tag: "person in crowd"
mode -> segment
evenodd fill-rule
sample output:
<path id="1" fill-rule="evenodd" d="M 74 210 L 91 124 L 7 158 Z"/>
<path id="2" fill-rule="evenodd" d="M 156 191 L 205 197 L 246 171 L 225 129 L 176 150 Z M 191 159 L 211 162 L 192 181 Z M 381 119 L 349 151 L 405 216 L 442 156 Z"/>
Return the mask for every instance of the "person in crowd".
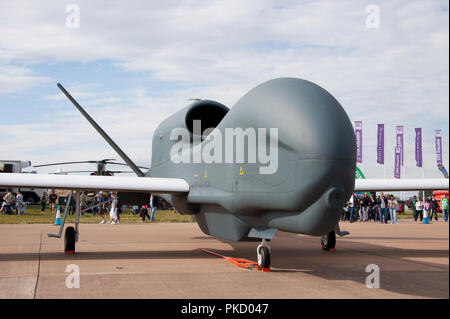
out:
<path id="1" fill-rule="evenodd" d="M 151 193 L 149 203 L 150 212 L 151 214 L 150 213 L 151 219 L 150 217 L 150 222 L 153 222 L 154 220 L 156 207 L 154 205 L 153 200 L 153 196 Z"/>
<path id="2" fill-rule="evenodd" d="M 69 215 L 73 215 L 75 213 L 76 207 L 76 202 L 74 194 L 71 198 L 70 202 L 68 203 L 69 207 L 68 215 L 69 213 Z"/>
<path id="3" fill-rule="evenodd" d="M 20 215 L 25 214 L 25 205 L 23 195 L 18 190 L 16 197 L 16 205 L 17 215 Z"/>
<path id="4" fill-rule="evenodd" d="M 111 196 L 112 200 L 110 212 L 110 219 L 109 224 L 116 224 L 118 220 L 117 212 L 118 206 L 118 202 L 117 195 L 114 193 L 112 193 Z"/>
<path id="5" fill-rule="evenodd" d="M 145 221 L 145 217 L 147 217 L 149 221 L 151 220 L 150 215 L 148 213 L 148 209 L 146 205 L 143 205 L 141 209 L 141 215 L 142 217 L 141 222 L 144 222 Z"/>
<path id="6" fill-rule="evenodd" d="M 384 200 L 386 205 L 385 214 L 385 224 L 386 224 L 391 220 L 390 217 L 390 211 L 388 205 L 388 201 L 390 197 L 390 196 L 391 195 L 387 194 L 385 195 L 384 196 Z"/>
<path id="7" fill-rule="evenodd" d="M 135 215 L 135 216 L 139 214 L 139 207 L 137 205 L 133 205 L 133 215 Z"/>
<path id="8" fill-rule="evenodd" d="M 92 196 L 94 197 L 89 198 L 89 203 L 87 204 L 93 208 L 91 208 L 92 216 L 94 216 L 98 214 L 98 206 L 95 206 L 98 204 L 97 199 L 98 201 L 97 195 Z"/>
<path id="9" fill-rule="evenodd" d="M 366 193 L 364 193 L 361 198 L 360 201 L 360 212 L 359 217 L 360 215 L 360 221 L 363 222 L 368 221 L 369 203 L 370 202 L 368 197 Z"/>
<path id="10" fill-rule="evenodd" d="M 353 223 L 354 219 L 353 217 L 354 211 L 354 194 L 352 194 L 348 204 L 349 216 L 350 223 Z"/>
<path id="11" fill-rule="evenodd" d="M 98 200 L 97 196 L 95 195 L 92 200 L 92 204 L 91 205 L 93 206 L 91 210 L 92 210 L 92 214 L 93 216 L 97 215 L 99 210 L 99 206 L 94 206 L 98 204 L 97 200 Z"/>
<path id="12" fill-rule="evenodd" d="M 434 214 L 435 220 L 436 221 L 438 221 L 438 215 L 437 211 L 438 207 L 438 203 L 435 198 L 435 196 L 432 196 L 430 200 L 430 220 L 432 220 Z"/>
<path id="13" fill-rule="evenodd" d="M 416 214 L 414 217 L 414 220 L 417 221 L 417 219 L 420 215 L 420 221 L 424 220 L 423 219 L 424 202 L 422 200 L 420 196 L 419 195 L 418 199 L 415 204 Z"/>
<path id="14" fill-rule="evenodd" d="M 383 223 L 383 219 L 386 224 L 388 219 L 387 216 L 387 212 L 388 208 L 387 205 L 387 201 L 383 193 L 380 193 L 379 198 L 379 218 L 381 223 Z"/>
<path id="15" fill-rule="evenodd" d="M 53 214 L 55 207 L 57 199 L 57 194 L 56 196 L 55 190 L 52 190 L 52 191 L 49 196 L 49 204 L 51 211 L 52 215 Z"/>
<path id="16" fill-rule="evenodd" d="M 426 217 L 427 215 L 429 218 L 430 207 L 430 199 L 429 197 L 425 200 L 424 205 L 424 213 L 426 213 Z"/>
<path id="17" fill-rule="evenodd" d="M 343 207 L 343 209 L 341 213 L 341 221 L 343 221 L 347 220 L 348 210 L 348 202 L 346 202 Z"/>
<path id="18" fill-rule="evenodd" d="M 361 209 L 360 202 L 360 198 L 355 195 L 354 200 L 354 221 L 358 221 L 358 217 L 360 217 L 360 207 Z"/>
<path id="19" fill-rule="evenodd" d="M 390 195 L 390 197 L 388 201 L 388 208 L 389 206 L 391 224 L 395 223 L 398 224 L 397 217 L 398 202 L 395 199 L 393 195 Z"/>
<path id="20" fill-rule="evenodd" d="M 104 215 L 107 210 L 106 201 L 107 201 L 106 197 L 103 192 L 104 191 L 100 191 L 96 196 L 96 201 L 99 205 L 101 203 L 103 204 L 98 207 L 98 212 L 100 216 L 102 219 L 100 222 L 100 224 L 105 224 L 106 222 Z"/>
<path id="21" fill-rule="evenodd" d="M 376 201 L 374 197 L 374 194 L 370 194 L 369 203 L 369 219 L 375 221 L 376 221 Z"/>
<path id="22" fill-rule="evenodd" d="M 417 220 L 417 214 L 416 205 L 417 201 L 417 197 L 416 195 L 410 200 L 410 204 L 413 214 L 413 218 L 414 218 L 416 222 Z"/>
<path id="23" fill-rule="evenodd" d="M 445 194 L 444 194 L 441 199 L 440 203 L 441 207 L 441 210 L 443 214 L 443 218 L 444 222 L 446 222 L 448 221 L 449 205 L 449 200 L 447 199 Z"/>
<path id="24" fill-rule="evenodd" d="M 122 212 L 122 205 L 121 205 L 119 200 L 117 207 L 117 222 L 115 223 L 119 224 L 121 223 L 120 220 L 120 216 Z"/>
<path id="25" fill-rule="evenodd" d="M 15 201 L 16 198 L 15 197 L 11 192 L 8 192 L 3 198 L 5 204 L 4 209 L 4 215 L 12 215 L 13 213 L 13 211 L 12 211 Z"/>
<path id="26" fill-rule="evenodd" d="M 47 199 L 47 193 L 45 192 L 44 191 L 40 198 L 41 212 L 42 213 L 46 212 L 45 211 Z"/>
<path id="27" fill-rule="evenodd" d="M 382 224 L 383 220 L 382 215 L 383 213 L 381 207 L 381 200 L 382 202 L 381 196 L 381 192 L 380 194 L 376 199 L 376 204 L 378 212 L 378 219 Z"/>

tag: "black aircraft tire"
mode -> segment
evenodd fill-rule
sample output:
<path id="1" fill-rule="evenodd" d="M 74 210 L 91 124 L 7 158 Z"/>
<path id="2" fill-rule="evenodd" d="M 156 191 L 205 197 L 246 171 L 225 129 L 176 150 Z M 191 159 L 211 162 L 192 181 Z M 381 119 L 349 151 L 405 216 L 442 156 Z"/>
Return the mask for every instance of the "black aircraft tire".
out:
<path id="1" fill-rule="evenodd" d="M 268 248 L 263 246 L 259 248 L 258 265 L 258 269 L 269 268 L 270 268 L 270 252 Z"/>
<path id="2" fill-rule="evenodd" d="M 70 226 L 71 227 L 67 227 L 65 231 L 64 242 L 64 252 L 67 254 L 71 254 L 75 253 L 75 231 L 74 227 Z"/>
<path id="3" fill-rule="evenodd" d="M 322 235 L 321 241 L 322 249 L 327 250 L 334 249 L 336 246 L 336 235 L 334 231 L 333 231 L 329 233 L 323 236 Z"/>

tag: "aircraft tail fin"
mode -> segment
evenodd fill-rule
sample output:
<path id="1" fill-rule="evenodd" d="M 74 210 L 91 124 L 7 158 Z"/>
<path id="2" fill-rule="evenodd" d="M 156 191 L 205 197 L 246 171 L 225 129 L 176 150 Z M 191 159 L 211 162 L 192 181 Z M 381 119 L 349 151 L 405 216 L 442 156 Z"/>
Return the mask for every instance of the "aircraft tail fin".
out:
<path id="1" fill-rule="evenodd" d="M 59 82 L 57 85 L 58 87 L 74 105 L 80 112 L 97 131 L 105 140 L 117 153 L 133 171 L 139 177 L 143 177 L 144 174 L 134 163 L 106 133 L 92 118 L 77 102 L 65 89 Z"/>

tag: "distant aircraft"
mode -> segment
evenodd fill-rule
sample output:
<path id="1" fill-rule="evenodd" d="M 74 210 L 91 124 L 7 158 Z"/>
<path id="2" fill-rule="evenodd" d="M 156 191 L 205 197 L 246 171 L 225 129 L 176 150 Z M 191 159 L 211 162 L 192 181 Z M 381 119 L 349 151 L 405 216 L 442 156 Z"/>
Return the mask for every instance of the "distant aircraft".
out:
<path id="1" fill-rule="evenodd" d="M 336 234 L 342 235 L 338 225 L 344 203 L 348 201 L 354 191 L 389 191 L 435 189 L 445 189 L 449 187 L 448 179 L 365 179 L 355 180 L 356 158 L 356 139 L 352 124 L 343 108 L 333 96 L 321 87 L 309 81 L 293 78 L 278 78 L 261 84 L 248 92 L 230 109 L 220 103 L 209 100 L 196 100 L 161 123 L 154 133 L 152 144 L 152 157 L 150 169 L 144 174 L 59 83 L 58 86 L 62 91 L 135 173 L 138 177 L 72 176 L 19 174 L 0 174 L 0 186 L 11 187 L 59 188 L 76 190 L 77 216 L 80 214 L 80 190 L 108 190 L 132 193 L 160 193 L 179 213 L 192 215 L 203 232 L 210 235 L 236 241 L 251 239 L 261 241 L 257 249 L 258 269 L 270 267 L 270 251 L 267 241 L 271 240 L 277 230 L 321 237 L 322 248 L 328 250 L 336 246 Z M 75 228 L 67 226 L 65 234 L 65 252 L 73 251 L 79 234 L 77 217 Z"/>
<path id="2" fill-rule="evenodd" d="M 67 162 L 55 163 L 49 163 L 37 165 L 33 165 L 34 168 L 53 166 L 67 165 L 76 164 L 86 164 L 84 163 L 92 164 L 96 164 L 96 170 L 62 170 L 61 167 L 58 167 L 57 171 L 50 174 L 63 174 L 67 175 L 69 173 L 90 173 L 90 175 L 107 176 L 111 176 L 115 174 L 127 173 L 134 173 L 131 171 L 127 171 L 107 170 L 106 167 L 107 164 L 117 165 L 128 166 L 127 164 L 115 162 L 115 159 L 103 159 L 101 160 L 74 161 Z M 141 168 L 148 169 L 148 168 L 140 166 L 138 167 Z"/>

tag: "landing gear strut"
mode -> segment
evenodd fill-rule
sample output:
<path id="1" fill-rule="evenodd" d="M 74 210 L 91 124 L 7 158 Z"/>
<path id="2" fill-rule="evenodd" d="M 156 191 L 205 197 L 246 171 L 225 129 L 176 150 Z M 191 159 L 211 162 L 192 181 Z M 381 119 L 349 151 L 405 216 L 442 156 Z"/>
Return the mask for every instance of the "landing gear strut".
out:
<path id="1" fill-rule="evenodd" d="M 81 206 L 80 199 L 81 191 L 77 190 L 75 192 L 75 227 L 70 226 L 66 228 L 64 236 L 64 253 L 67 254 L 74 254 L 75 252 L 75 244 L 78 240 L 79 230 L 79 223 L 81 212 Z M 70 203 L 70 202 L 66 203 L 69 207 Z"/>
<path id="2" fill-rule="evenodd" d="M 336 246 L 336 235 L 335 231 L 333 231 L 321 237 L 321 245 L 323 250 L 334 250 Z"/>
<path id="3" fill-rule="evenodd" d="M 270 248 L 267 243 L 265 239 L 264 240 L 263 238 L 261 243 L 257 248 L 257 259 L 258 269 L 263 271 L 267 270 L 266 271 L 270 269 Z"/>

